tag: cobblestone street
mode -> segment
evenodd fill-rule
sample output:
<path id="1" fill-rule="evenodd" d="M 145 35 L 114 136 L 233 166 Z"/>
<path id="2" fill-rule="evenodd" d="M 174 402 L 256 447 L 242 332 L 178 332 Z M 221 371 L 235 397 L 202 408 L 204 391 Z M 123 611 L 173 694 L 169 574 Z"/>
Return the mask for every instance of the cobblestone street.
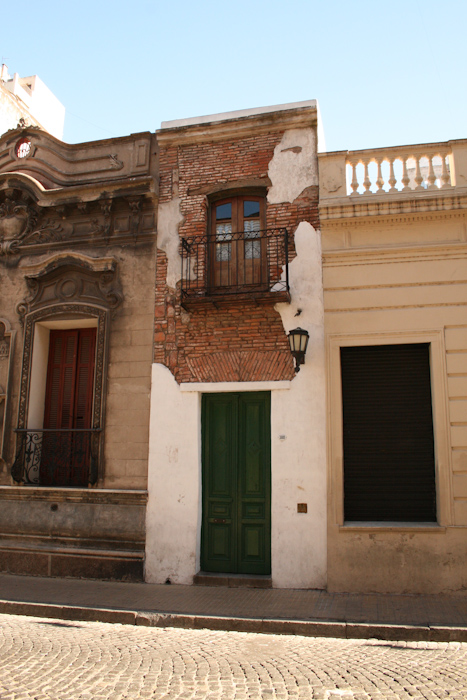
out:
<path id="1" fill-rule="evenodd" d="M 61 700 L 143 698 L 225 699 L 236 698 L 284 698 L 331 700 L 355 700 L 467 698 L 467 643 L 401 642 L 385 642 L 374 640 L 343 640 L 200 630 L 163 629 L 90 622 L 75 622 L 0 614 L 0 700 L 47 699 Z"/>

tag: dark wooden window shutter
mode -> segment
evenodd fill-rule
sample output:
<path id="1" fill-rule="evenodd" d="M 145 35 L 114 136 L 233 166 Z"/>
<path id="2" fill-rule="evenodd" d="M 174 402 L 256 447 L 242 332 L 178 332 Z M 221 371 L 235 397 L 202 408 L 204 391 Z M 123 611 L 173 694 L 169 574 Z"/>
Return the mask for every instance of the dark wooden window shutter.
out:
<path id="1" fill-rule="evenodd" d="M 50 337 L 44 420 L 45 431 L 42 436 L 40 471 L 40 485 L 85 487 L 88 483 L 91 439 L 93 392 L 95 345 L 96 332 L 95 328 L 68 330 L 51 330 Z"/>
<path id="2" fill-rule="evenodd" d="M 51 429 L 78 428 L 83 429 L 91 427 L 91 418 L 93 391 L 95 328 L 77 330 L 51 331 L 50 335 L 49 358 L 46 393 L 44 427 Z"/>
<path id="3" fill-rule="evenodd" d="M 436 522 L 436 490 L 429 350 L 429 344 L 407 344 L 341 348 L 343 408 L 344 490 L 344 516 L 346 521 L 383 521 Z"/>

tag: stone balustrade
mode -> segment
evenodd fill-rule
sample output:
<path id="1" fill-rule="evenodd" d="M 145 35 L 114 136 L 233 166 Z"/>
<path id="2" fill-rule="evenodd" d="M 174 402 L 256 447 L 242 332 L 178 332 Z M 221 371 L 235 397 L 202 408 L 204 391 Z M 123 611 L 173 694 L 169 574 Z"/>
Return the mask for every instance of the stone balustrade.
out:
<path id="1" fill-rule="evenodd" d="M 421 193 L 453 191 L 454 188 L 467 187 L 467 139 L 440 143 L 350 151 L 323 153 L 319 155 L 320 177 L 320 201 L 338 197 L 350 197 L 355 198 L 403 196 Z"/>
<path id="2" fill-rule="evenodd" d="M 452 186 L 448 159 L 451 149 L 424 147 L 420 149 L 414 148 L 401 153 L 399 149 L 391 149 L 390 154 L 384 149 L 367 152 L 350 152 L 347 161 L 347 184 L 351 191 L 352 196 L 366 194 L 415 190 L 419 191 L 430 189 L 448 188 Z M 361 164 L 363 168 L 357 168 Z"/>

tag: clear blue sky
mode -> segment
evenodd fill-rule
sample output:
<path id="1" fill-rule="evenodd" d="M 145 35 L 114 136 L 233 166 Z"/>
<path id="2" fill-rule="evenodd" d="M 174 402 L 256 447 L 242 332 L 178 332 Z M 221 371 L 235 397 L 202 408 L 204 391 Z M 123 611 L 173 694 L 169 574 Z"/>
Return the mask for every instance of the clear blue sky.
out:
<path id="1" fill-rule="evenodd" d="M 66 107 L 64 140 L 71 143 L 158 129 L 161 121 L 254 107 L 312 99 L 319 100 L 328 150 L 353 149 L 444 140 L 467 137 L 467 0 L 393 0 L 389 2 L 337 0 L 235 0 L 162 1 L 158 0 L 84 0 L 74 3 L 63 0 L 3 2 L 0 32 L 0 52 L 11 73 L 37 74 Z"/>

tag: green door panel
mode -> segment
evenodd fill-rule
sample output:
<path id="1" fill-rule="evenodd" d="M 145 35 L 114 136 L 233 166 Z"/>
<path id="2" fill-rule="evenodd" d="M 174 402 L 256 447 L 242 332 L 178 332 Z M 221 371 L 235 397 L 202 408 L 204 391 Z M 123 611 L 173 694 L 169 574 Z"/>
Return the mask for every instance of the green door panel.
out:
<path id="1" fill-rule="evenodd" d="M 266 392 L 237 394 L 207 394 L 203 396 L 202 416 L 203 466 L 203 510 L 201 548 L 201 567 L 206 571 L 229 573 L 270 574 L 270 394 Z"/>

